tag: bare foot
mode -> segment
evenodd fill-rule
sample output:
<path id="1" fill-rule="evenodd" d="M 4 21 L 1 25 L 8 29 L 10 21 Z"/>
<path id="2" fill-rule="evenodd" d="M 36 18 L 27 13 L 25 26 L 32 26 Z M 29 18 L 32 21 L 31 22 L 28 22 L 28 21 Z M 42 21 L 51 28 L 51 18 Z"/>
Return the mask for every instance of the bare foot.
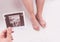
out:
<path id="1" fill-rule="evenodd" d="M 31 21 L 32 23 L 33 29 L 39 31 L 40 30 L 40 26 L 38 22 L 39 21 L 37 21 L 35 16 L 30 16 Z"/>
<path id="2" fill-rule="evenodd" d="M 46 23 L 42 17 L 43 16 L 36 15 L 36 18 L 41 26 L 44 28 L 46 27 Z"/>

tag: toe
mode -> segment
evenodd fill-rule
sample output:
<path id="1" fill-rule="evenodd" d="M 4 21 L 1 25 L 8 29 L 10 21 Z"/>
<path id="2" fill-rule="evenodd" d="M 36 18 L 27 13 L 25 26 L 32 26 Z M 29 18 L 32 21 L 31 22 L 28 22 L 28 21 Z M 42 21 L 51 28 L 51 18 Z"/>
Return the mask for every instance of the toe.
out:
<path id="1" fill-rule="evenodd" d="M 46 23 L 45 22 L 41 22 L 40 24 L 44 29 L 46 27 Z"/>
<path id="2" fill-rule="evenodd" d="M 39 26 L 37 26 L 33 27 L 34 30 L 39 31 L 40 30 Z"/>

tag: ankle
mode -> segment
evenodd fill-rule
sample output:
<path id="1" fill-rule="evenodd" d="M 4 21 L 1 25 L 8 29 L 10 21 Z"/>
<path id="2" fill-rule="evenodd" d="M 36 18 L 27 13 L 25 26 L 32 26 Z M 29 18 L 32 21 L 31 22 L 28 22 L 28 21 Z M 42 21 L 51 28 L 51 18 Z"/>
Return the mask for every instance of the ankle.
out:
<path id="1" fill-rule="evenodd" d="M 42 18 L 42 15 L 38 15 L 37 13 L 36 17 L 38 18 Z"/>

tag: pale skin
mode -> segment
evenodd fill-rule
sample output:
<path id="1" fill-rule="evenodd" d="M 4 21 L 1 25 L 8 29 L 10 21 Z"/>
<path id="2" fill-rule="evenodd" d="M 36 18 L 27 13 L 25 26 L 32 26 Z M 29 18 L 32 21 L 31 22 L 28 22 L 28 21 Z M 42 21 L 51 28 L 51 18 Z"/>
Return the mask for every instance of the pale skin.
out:
<path id="1" fill-rule="evenodd" d="M 2 32 L 1 34 L 0 32 L 0 42 L 12 42 L 12 30 L 9 26 L 9 28 L 3 31 Z"/>
<path id="2" fill-rule="evenodd" d="M 38 32 L 40 30 L 40 26 L 45 27 L 46 27 L 46 23 L 43 18 L 42 15 L 43 8 L 45 0 L 36 0 L 37 11 L 36 15 L 34 15 L 33 2 L 33 0 L 22 0 L 24 4 L 24 5 L 29 13 L 30 18 L 32 23 L 33 29 L 37 30 Z"/>

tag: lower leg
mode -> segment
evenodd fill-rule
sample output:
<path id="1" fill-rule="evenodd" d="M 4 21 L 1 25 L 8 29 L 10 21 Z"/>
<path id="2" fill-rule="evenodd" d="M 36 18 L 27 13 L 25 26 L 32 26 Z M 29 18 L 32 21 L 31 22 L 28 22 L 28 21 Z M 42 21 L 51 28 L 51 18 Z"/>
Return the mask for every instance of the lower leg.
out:
<path id="1" fill-rule="evenodd" d="M 34 13 L 33 4 L 32 0 L 22 0 L 24 4 L 24 5 L 29 13 L 30 18 L 34 29 L 37 30 L 39 30 L 39 25 L 35 17 Z"/>
<path id="2" fill-rule="evenodd" d="M 37 10 L 37 12 L 36 16 L 41 26 L 44 27 L 46 26 L 46 22 L 43 20 L 42 13 L 45 0 L 36 0 Z"/>

